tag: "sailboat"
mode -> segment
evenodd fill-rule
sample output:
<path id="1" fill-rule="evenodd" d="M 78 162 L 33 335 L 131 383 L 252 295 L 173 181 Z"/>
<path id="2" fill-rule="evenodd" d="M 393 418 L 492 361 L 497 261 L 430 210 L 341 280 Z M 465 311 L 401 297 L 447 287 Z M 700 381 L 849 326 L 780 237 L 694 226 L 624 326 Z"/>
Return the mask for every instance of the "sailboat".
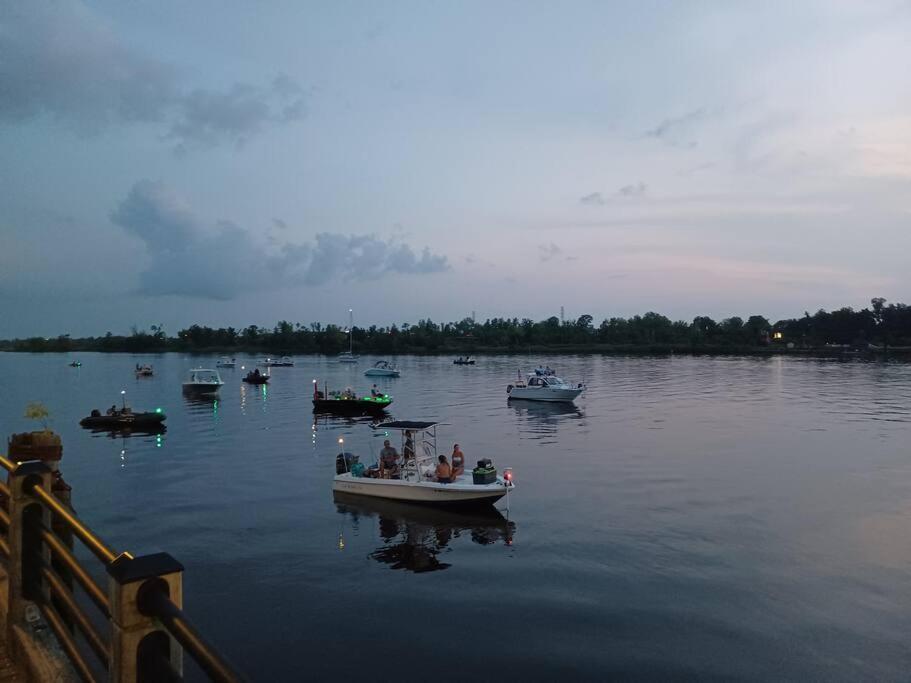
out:
<path id="1" fill-rule="evenodd" d="M 353 354 L 353 309 L 349 309 L 349 324 L 348 328 L 349 344 L 349 349 L 347 352 L 343 352 L 338 355 L 338 363 L 357 363 L 359 359 L 357 355 Z"/>

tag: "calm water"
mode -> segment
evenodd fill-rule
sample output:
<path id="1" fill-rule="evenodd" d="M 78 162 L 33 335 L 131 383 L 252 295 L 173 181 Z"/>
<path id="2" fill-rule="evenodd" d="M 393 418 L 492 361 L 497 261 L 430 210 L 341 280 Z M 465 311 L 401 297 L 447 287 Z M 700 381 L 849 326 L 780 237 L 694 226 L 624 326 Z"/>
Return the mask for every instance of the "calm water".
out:
<path id="1" fill-rule="evenodd" d="M 482 456 L 514 468 L 517 485 L 508 513 L 460 515 L 398 505 L 333 500 L 330 488 L 338 437 L 365 460 L 381 441 L 364 423 L 323 417 L 314 422 L 309 403 L 313 377 L 366 391 L 372 382 L 361 375 L 371 358 L 351 367 L 300 356 L 295 368 L 275 368 L 268 390 L 241 385 L 241 369 L 223 371 L 226 383 L 217 402 L 185 400 L 179 382 L 200 357 L 78 354 L 84 367 L 70 368 L 64 355 L 0 354 L 0 434 L 29 428 L 21 415 L 26 402 L 40 399 L 53 411 L 52 427 L 64 437 L 63 469 L 78 512 L 116 548 L 138 553 L 166 550 L 185 563 L 185 608 L 210 639 L 255 680 L 351 679 L 456 680 L 587 678 L 907 680 L 911 661 L 911 365 L 799 359 L 550 357 L 546 360 L 569 380 L 584 379 L 590 387 L 576 408 L 506 403 L 505 385 L 535 357 L 481 358 L 475 367 L 456 367 L 445 358 L 399 357 L 403 377 L 377 382 L 395 397 L 394 417 L 441 420 L 441 446 L 459 441 L 471 462 Z M 78 418 L 118 400 L 122 388 L 135 408 L 164 408 L 169 431 L 162 437 L 113 438 L 80 430 Z M 136 381 L 131 370 L 136 362 L 153 362 L 157 376 Z"/>

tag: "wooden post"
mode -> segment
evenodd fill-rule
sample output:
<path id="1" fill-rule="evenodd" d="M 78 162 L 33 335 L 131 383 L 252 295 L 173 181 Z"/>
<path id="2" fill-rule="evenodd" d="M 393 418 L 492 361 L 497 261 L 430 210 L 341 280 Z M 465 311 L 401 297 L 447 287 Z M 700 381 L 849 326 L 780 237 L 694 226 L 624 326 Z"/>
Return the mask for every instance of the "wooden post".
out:
<path id="1" fill-rule="evenodd" d="M 175 674 L 182 675 L 182 650 L 157 619 L 141 612 L 138 598 L 143 590 L 160 589 L 166 592 L 171 600 L 178 608 L 182 608 L 182 565 L 166 552 L 134 558 L 126 554 L 119 556 L 108 568 L 112 634 L 109 679 L 110 683 L 128 683 L 167 680 Z"/>
<path id="2" fill-rule="evenodd" d="M 18 464 L 9 476 L 10 499 L 9 504 L 9 548 L 7 642 L 11 648 L 16 648 L 17 639 L 12 631 L 16 626 L 26 629 L 26 609 L 36 601 L 41 600 L 42 583 L 40 577 L 40 562 L 49 562 L 49 551 L 41 541 L 38 531 L 38 524 L 50 527 L 50 513 L 28 493 L 32 486 L 39 486 L 50 492 L 53 472 L 45 465 L 37 460 Z"/>

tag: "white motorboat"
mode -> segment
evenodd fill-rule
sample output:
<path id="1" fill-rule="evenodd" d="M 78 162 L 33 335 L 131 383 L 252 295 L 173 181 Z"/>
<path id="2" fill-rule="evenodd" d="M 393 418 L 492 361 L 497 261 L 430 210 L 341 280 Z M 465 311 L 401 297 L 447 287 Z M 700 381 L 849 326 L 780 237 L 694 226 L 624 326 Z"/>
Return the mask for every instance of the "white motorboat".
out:
<path id="1" fill-rule="evenodd" d="M 200 394 L 206 394 L 217 393 L 219 389 L 224 383 L 221 379 L 219 374 L 215 369 L 195 368 L 188 372 L 187 378 L 182 384 L 184 392 Z"/>
<path id="2" fill-rule="evenodd" d="M 373 367 L 364 372 L 365 376 L 376 377 L 399 377 L 400 373 L 396 366 L 384 360 L 375 363 Z"/>
<path id="3" fill-rule="evenodd" d="M 442 505 L 467 505 L 492 504 L 514 489 L 512 470 L 506 467 L 501 477 L 492 467 L 489 460 L 484 461 L 485 467 L 468 470 L 449 483 L 437 482 L 434 477 L 438 461 L 435 422 L 395 421 L 380 424 L 379 429 L 401 431 L 403 462 L 396 467 L 394 478 L 382 478 L 377 467 L 365 468 L 355 455 L 343 451 L 337 456 L 333 492 L 386 499 Z"/>
<path id="4" fill-rule="evenodd" d="M 225 368 L 232 368 L 232 369 L 236 367 L 236 359 L 234 358 L 223 357 L 216 362 L 216 367 Z"/>
<path id="5" fill-rule="evenodd" d="M 338 363 L 357 363 L 359 360 L 358 356 L 353 353 L 353 309 L 349 309 L 349 324 L 347 330 L 349 341 L 349 350 L 338 354 L 337 359 Z"/>
<path id="6" fill-rule="evenodd" d="M 554 374 L 548 367 L 547 371 L 537 371 L 528 375 L 526 380 L 519 379 L 515 384 L 508 384 L 507 389 L 508 398 L 513 399 L 556 402 L 572 402 L 584 391 L 585 387 L 582 383 L 570 384 Z"/>
<path id="7" fill-rule="evenodd" d="M 266 367 L 294 367 L 294 362 L 289 356 L 284 356 L 280 358 L 267 357 L 259 364 Z"/>

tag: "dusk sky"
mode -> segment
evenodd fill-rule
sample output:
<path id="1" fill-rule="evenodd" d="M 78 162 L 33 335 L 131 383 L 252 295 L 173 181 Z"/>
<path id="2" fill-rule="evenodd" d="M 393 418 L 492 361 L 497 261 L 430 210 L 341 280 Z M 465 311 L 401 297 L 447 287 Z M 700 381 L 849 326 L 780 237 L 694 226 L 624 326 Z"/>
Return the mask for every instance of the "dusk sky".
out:
<path id="1" fill-rule="evenodd" d="M 864 307 L 874 295 L 907 302 L 911 279 L 911 5 L 907 2 L 323 2 L 0 2 L 0 336 L 122 333 L 162 322 L 169 335 L 194 322 L 218 326 L 320 321 L 344 324 L 351 307 L 357 324 L 456 320 L 471 315 L 546 318 L 565 306 L 567 317 L 628 315 L 654 310 L 674 318 L 763 314 L 773 319 L 842 306 Z"/>

